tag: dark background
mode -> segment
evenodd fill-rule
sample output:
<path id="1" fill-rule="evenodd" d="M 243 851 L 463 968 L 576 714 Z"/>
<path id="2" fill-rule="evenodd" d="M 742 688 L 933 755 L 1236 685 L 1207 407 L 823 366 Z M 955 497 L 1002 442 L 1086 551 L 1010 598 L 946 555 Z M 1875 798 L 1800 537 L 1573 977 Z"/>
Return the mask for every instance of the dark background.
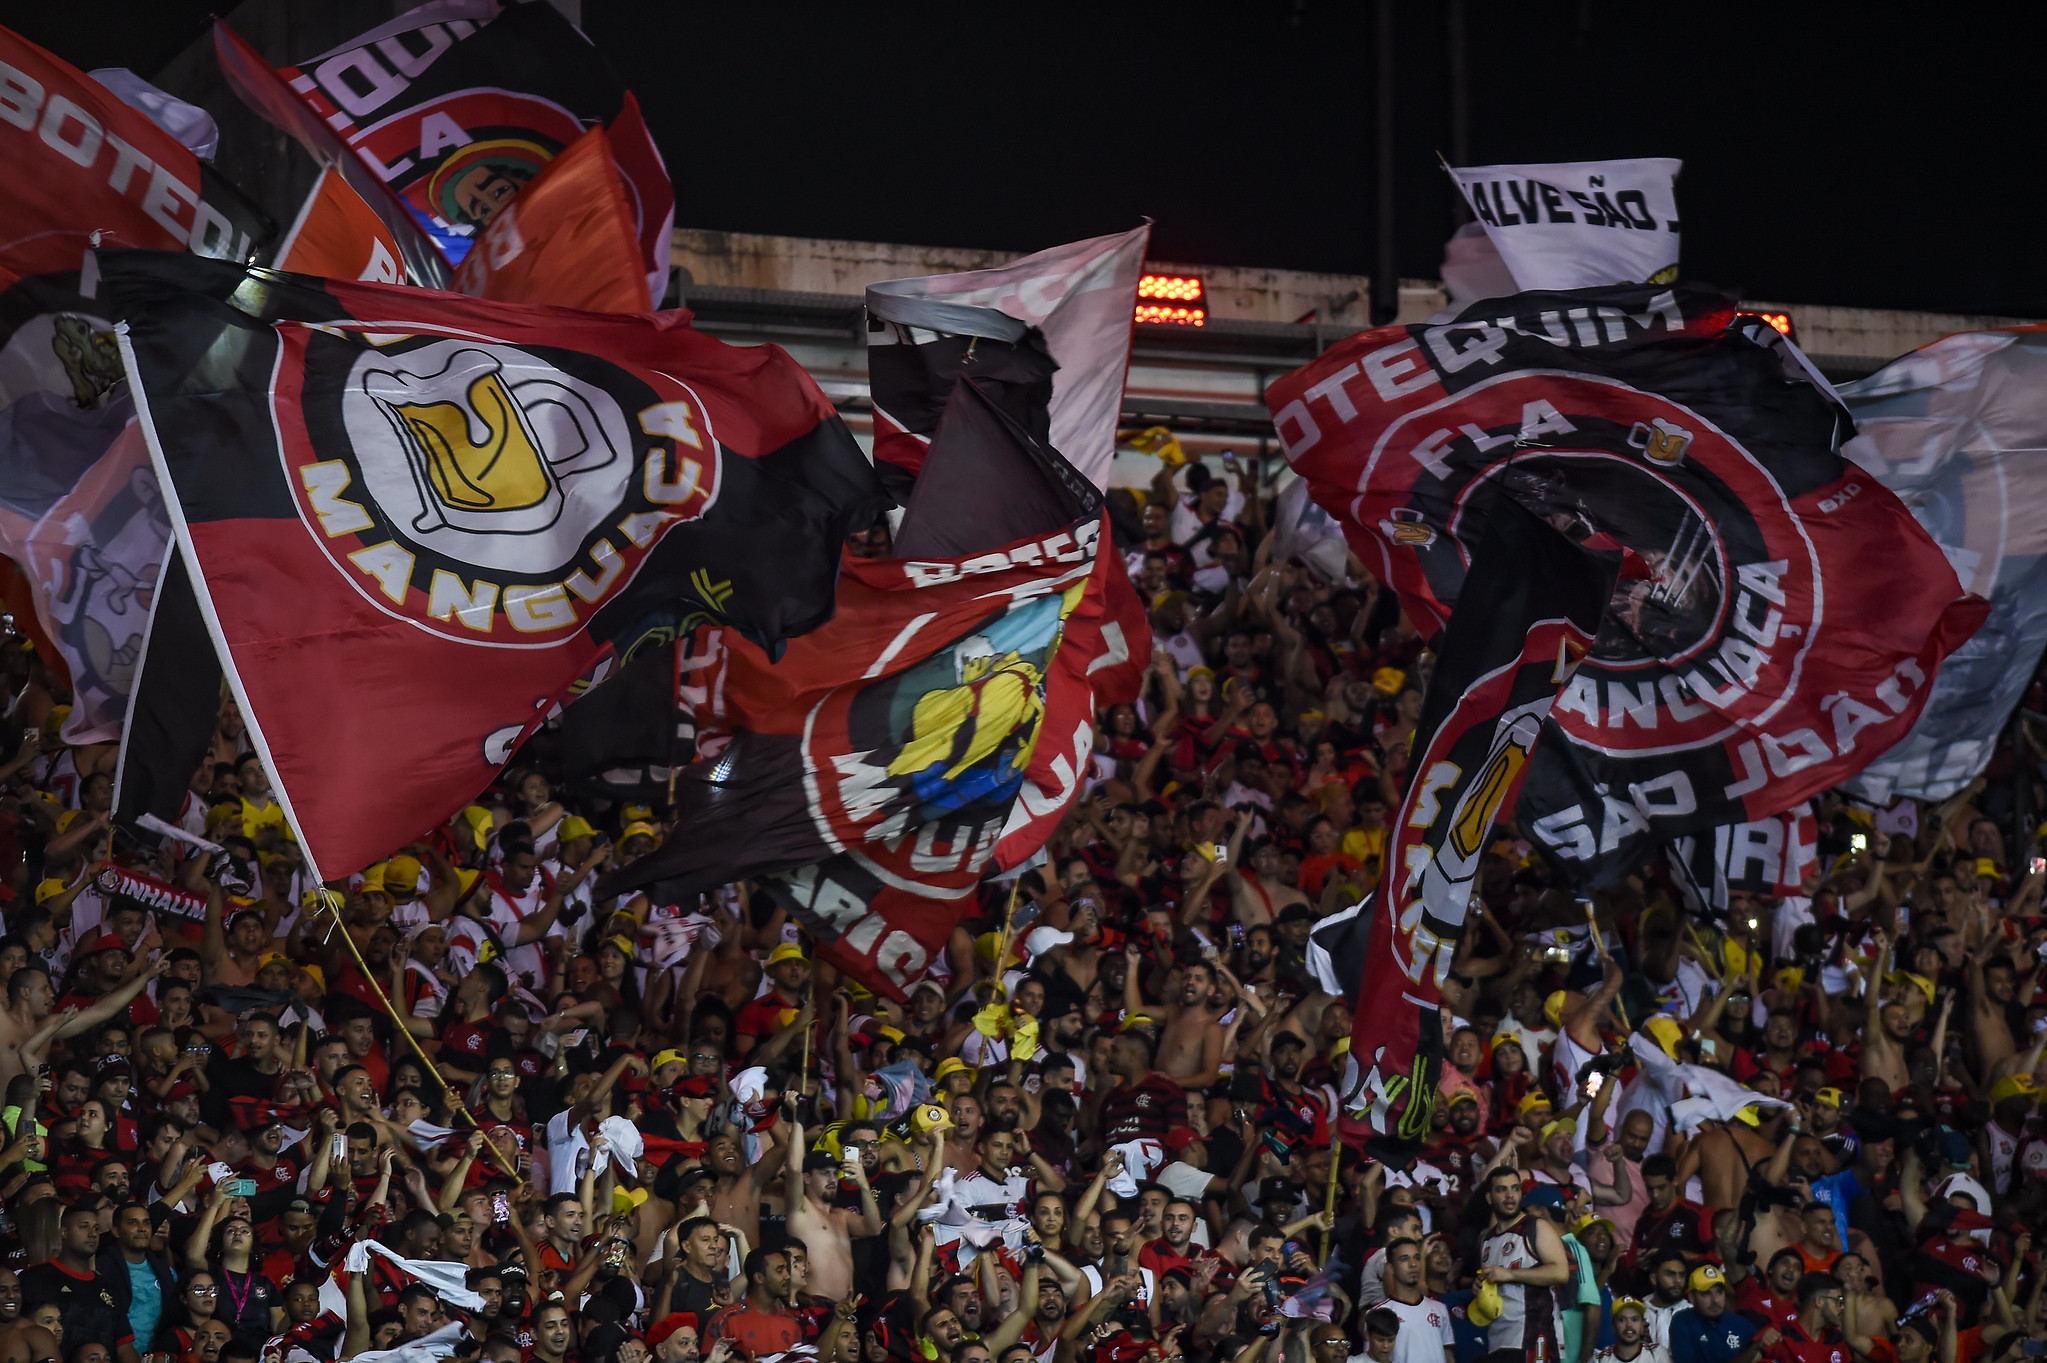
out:
<path id="1" fill-rule="evenodd" d="M 691 4 L 676 0 L 584 0 L 583 27 L 639 96 L 677 185 L 677 222 L 692 227 L 1026 251 L 1156 218 L 1153 253 L 1160 260 L 1369 273 L 1376 260 L 1375 6 L 1368 0 L 1242 0 L 1234 4 Z M 2040 27 L 2015 6 L 1645 5 L 1604 0 L 1466 0 L 1469 149 L 1472 163 L 1681 156 L 1685 273 L 1773 301 L 2047 316 L 2047 252 L 2042 251 Z M 1452 151 L 1447 0 L 1397 0 L 1395 253 L 1402 276 L 1434 279 L 1458 203 L 1434 156 Z M 82 67 L 126 65 L 150 76 L 206 32 L 206 0 L 151 0 L 147 3 L 7 5 L 0 20 Z"/>

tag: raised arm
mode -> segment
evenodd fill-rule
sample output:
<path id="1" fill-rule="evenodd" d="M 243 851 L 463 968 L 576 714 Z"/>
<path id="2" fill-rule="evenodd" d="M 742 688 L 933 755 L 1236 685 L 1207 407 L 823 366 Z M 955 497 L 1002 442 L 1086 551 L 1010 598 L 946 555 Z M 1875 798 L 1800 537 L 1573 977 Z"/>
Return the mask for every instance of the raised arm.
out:
<path id="1" fill-rule="evenodd" d="M 76 1035 L 99 1026 L 125 1011 L 130 1003 L 150 981 L 164 974 L 170 966 L 166 956 L 148 965 L 141 973 L 91 1006 L 78 1012 L 56 1030 L 55 1037 L 59 1039 Z"/>
<path id="2" fill-rule="evenodd" d="M 608 859 L 613 848 L 606 843 L 597 846 L 570 874 L 559 879 L 540 911 L 520 923 L 514 946 L 529 945 L 545 937 L 557 921 L 562 908 L 574 890 Z"/>
<path id="3" fill-rule="evenodd" d="M 1025 1328 L 1034 1317 L 1039 1294 L 1040 1266 L 1037 1262 L 1028 1262 L 1025 1267 L 1018 1299 L 1018 1308 L 1012 1311 L 992 1330 L 983 1337 L 983 1342 L 992 1357 L 999 1357 L 1003 1351 L 1019 1340 Z M 983 1255 L 983 1259 L 992 1261 L 993 1255 Z"/>

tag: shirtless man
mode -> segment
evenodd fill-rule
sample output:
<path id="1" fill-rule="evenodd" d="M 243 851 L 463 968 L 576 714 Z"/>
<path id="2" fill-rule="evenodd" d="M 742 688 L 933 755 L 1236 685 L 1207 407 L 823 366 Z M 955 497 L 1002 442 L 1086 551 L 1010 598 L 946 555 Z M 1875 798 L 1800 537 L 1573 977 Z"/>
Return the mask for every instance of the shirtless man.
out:
<path id="1" fill-rule="evenodd" d="M 1894 987 L 1885 984 L 1891 969 L 1892 941 L 1880 928 L 1875 934 L 1878 949 L 1872 979 L 1879 982 L 1874 988 L 1879 998 L 1877 1025 L 1864 1024 L 1860 1071 L 1863 1078 L 1881 1078 L 1895 1093 L 1909 1085 L 1904 1046 L 1924 1018 L 1928 1003 L 1923 993 L 1909 983 Z"/>
<path id="2" fill-rule="evenodd" d="M 1224 1053 L 1225 1030 L 1212 999 L 1218 962 L 1211 946 L 1206 959 L 1184 967 L 1180 999 L 1167 1005 L 1157 1053 L 1156 1068 L 1188 1090 L 1199 1091 L 1217 1082 Z M 1126 947 L 1125 1006 L 1131 1016 L 1148 1011 L 1140 987 L 1144 957 L 1135 944 Z"/>
<path id="3" fill-rule="evenodd" d="M 1686 1155 L 1685 1166 L 1696 1160 L 1706 1207 L 1714 1211 L 1737 1208 L 1747 1186 L 1750 1169 L 1767 1165 L 1776 1153 L 1790 1109 L 1753 1107 L 1742 1110 L 1746 1116 L 1703 1129 Z M 1687 1178 L 1690 1169 L 1680 1168 L 1680 1184 Z"/>
<path id="4" fill-rule="evenodd" d="M 31 1323 L 22 1317 L 23 1297 L 18 1275 L 11 1269 L 0 1269 L 0 1363 L 58 1363 L 62 1353 L 55 1337 L 49 1330 Z"/>
<path id="5" fill-rule="evenodd" d="M 253 984 L 260 957 L 275 942 L 261 913 L 249 909 L 236 912 L 230 922 L 225 919 L 225 897 L 218 883 L 203 878 L 214 854 L 203 852 L 191 862 L 186 877 L 186 887 L 206 894 L 208 903 L 199 948 L 204 980 L 213 985 L 245 986 Z"/>
<path id="6" fill-rule="evenodd" d="M 735 1227 L 744 1235 L 749 1248 L 759 1245 L 762 1190 L 781 1170 L 780 1156 L 785 1152 L 771 1143 L 759 1160 L 750 1166 L 746 1163 L 737 1135 L 727 1130 L 712 1138 L 706 1149 L 706 1163 L 716 1176 L 710 1192 L 711 1214 L 719 1224 Z M 787 1137 L 778 1125 L 775 1136 L 778 1141 Z"/>
<path id="7" fill-rule="evenodd" d="M 801 1188 L 801 1195 L 789 1198 L 788 1227 L 791 1238 L 802 1242 L 808 1251 L 810 1290 L 817 1296 L 834 1302 L 853 1293 L 852 1236 L 868 1237 L 880 1234 L 883 1221 L 862 1161 L 856 1157 L 842 1165 L 825 1151 L 809 1151 L 796 1115 L 796 1094 L 784 1094 L 785 1119 L 790 1123 L 786 1178 L 789 1189 Z M 860 1200 L 859 1213 L 833 1206 L 842 1168 L 854 1181 Z"/>
<path id="8" fill-rule="evenodd" d="M 1268 840 L 1261 840 L 1248 857 L 1248 866 L 1233 866 L 1226 874 L 1235 918 L 1247 928 L 1270 924 L 1280 911 L 1292 904 L 1308 904 L 1307 896 L 1298 888 L 1284 884 L 1280 879 L 1280 856 L 1277 847 Z"/>
<path id="9" fill-rule="evenodd" d="M 134 998 L 169 968 L 166 960 L 160 957 L 116 990 L 105 995 L 91 1007 L 68 1015 L 51 1016 L 55 995 L 47 971 L 36 961 L 22 967 L 9 979 L 5 992 L 6 1007 L 0 1010 L 0 1089 L 24 1071 L 24 1051 L 29 1051 L 40 1061 L 42 1048 L 54 1040 L 84 1033 L 123 1013 Z"/>
<path id="10" fill-rule="evenodd" d="M 942 1156 L 944 1167 L 953 1168 L 963 1177 L 971 1174 L 980 1164 L 979 1146 L 985 1120 L 980 1100 L 969 1093 L 954 1096 L 946 1106 L 952 1125 L 943 1147 Z"/>

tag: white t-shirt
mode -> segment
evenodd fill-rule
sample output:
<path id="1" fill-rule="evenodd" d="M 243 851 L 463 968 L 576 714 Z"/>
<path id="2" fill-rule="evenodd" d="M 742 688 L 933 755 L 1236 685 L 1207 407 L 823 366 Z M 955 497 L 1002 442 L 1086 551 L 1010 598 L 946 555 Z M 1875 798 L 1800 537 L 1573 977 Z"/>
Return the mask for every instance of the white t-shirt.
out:
<path id="1" fill-rule="evenodd" d="M 569 1122 L 570 1111 L 566 1109 L 552 1116 L 546 1127 L 546 1134 L 550 1179 L 550 1195 L 578 1192 L 583 1160 L 589 1148 L 589 1143 L 580 1126 L 571 1129 Z"/>
<path id="2" fill-rule="evenodd" d="M 1139 1271 L 1141 1281 L 1137 1297 L 1133 1304 L 1144 1309 L 1149 1309 L 1156 1282 L 1155 1274 L 1151 1269 L 1140 1266 Z M 1102 1292 L 1104 1280 L 1101 1269 L 1092 1263 L 1080 1266 L 1080 1272 L 1088 1281 L 1091 1296 Z"/>
<path id="3" fill-rule="evenodd" d="M 1626 1363 L 1670 1363 L 1666 1347 L 1645 1343 L 1634 1359 Z M 1594 1351 L 1591 1357 L 1591 1363 L 1622 1363 L 1613 1347 Z"/>
<path id="4" fill-rule="evenodd" d="M 1177 1160 L 1166 1165 L 1155 1174 L 1152 1180 L 1176 1197 L 1186 1198 L 1198 1202 L 1213 1179 L 1213 1175 L 1208 1171 Z"/>
<path id="5" fill-rule="evenodd" d="M 1415 1304 L 1403 1303 L 1389 1296 L 1378 1303 L 1378 1307 L 1395 1312 L 1401 1319 L 1401 1328 L 1394 1348 L 1393 1363 L 1444 1363 L 1445 1350 L 1454 1348 L 1454 1339 L 1448 1310 L 1439 1299 L 1428 1295 Z"/>

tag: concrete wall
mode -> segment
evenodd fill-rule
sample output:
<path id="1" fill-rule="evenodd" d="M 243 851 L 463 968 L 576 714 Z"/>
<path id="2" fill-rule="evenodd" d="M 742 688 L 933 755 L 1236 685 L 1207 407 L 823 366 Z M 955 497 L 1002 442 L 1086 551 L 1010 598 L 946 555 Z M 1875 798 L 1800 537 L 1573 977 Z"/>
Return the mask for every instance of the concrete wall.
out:
<path id="1" fill-rule="evenodd" d="M 889 279 L 992 267 L 1014 257 L 1009 252 L 882 243 L 810 239 L 680 228 L 674 232 L 674 257 L 689 283 L 859 297 L 867 284 Z M 1207 289 L 1211 318 L 1268 323 L 1295 323 L 1314 311 L 1324 326 L 1366 327 L 1369 277 L 1243 266 L 1193 266 L 1154 261 L 1159 271 L 1200 274 Z M 1793 317 L 1801 347 L 1824 362 L 1850 362 L 1848 367 L 1873 369 L 1896 356 L 1954 332 L 2022 324 L 2019 318 L 1850 308 L 1796 303 L 1750 302 L 1744 305 L 1759 311 L 1786 312 Z M 1444 293 L 1435 281 L 1402 280 L 1399 322 L 1420 322 L 1446 305 Z"/>
<path id="2" fill-rule="evenodd" d="M 689 271 L 684 283 L 859 297 L 868 284 L 890 279 L 989 268 L 1014 258 L 1012 252 L 784 237 L 677 227 L 673 236 L 674 263 Z M 1290 324 L 1317 310 L 1324 324 L 1367 326 L 1368 277 L 1249 267 L 1188 266 L 1153 261 L 1157 270 L 1201 275 L 1210 299 L 1210 316 L 1221 319 Z M 1402 281 L 1401 321 L 1421 320 L 1442 307 L 1442 291 L 1433 281 Z"/>
<path id="3" fill-rule="evenodd" d="M 1745 306 L 1755 311 L 1788 313 L 1794 321 L 1798 344 L 1806 353 L 1822 361 L 1838 359 L 1870 361 L 1872 369 L 1893 358 L 1954 333 L 2029 324 L 2024 319 L 1993 316 L 1869 309 L 1745 300 Z"/>

